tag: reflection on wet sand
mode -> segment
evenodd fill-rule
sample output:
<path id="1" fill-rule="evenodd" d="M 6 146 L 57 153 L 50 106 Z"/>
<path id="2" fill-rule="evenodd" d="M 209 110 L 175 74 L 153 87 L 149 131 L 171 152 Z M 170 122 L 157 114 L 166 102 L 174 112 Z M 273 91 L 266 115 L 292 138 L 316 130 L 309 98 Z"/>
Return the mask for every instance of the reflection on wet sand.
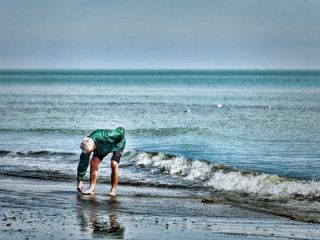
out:
<path id="1" fill-rule="evenodd" d="M 96 236 L 103 236 L 115 238 L 119 239 L 123 239 L 125 230 L 118 222 L 118 215 L 116 210 L 116 206 L 118 203 L 116 197 L 113 197 L 107 200 L 103 201 L 98 201 L 95 195 L 88 196 L 84 196 L 79 194 L 77 197 L 79 205 L 78 210 L 79 225 L 80 225 L 82 231 L 89 233 Z"/>

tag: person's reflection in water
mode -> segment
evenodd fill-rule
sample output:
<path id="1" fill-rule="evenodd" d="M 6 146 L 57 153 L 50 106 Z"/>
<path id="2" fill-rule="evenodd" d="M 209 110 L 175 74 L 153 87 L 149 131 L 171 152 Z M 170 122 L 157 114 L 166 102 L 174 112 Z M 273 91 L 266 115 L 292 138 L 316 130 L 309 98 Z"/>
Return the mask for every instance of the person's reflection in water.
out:
<path id="1" fill-rule="evenodd" d="M 110 200 L 102 201 L 98 202 L 95 195 L 85 196 L 79 194 L 77 197 L 79 204 L 78 211 L 79 223 L 82 231 L 93 235 L 100 236 L 108 236 L 114 238 L 121 239 L 124 237 L 124 233 L 125 229 L 119 224 L 118 220 L 118 216 L 116 212 L 116 206 L 118 203 L 116 197 L 111 197 Z"/>

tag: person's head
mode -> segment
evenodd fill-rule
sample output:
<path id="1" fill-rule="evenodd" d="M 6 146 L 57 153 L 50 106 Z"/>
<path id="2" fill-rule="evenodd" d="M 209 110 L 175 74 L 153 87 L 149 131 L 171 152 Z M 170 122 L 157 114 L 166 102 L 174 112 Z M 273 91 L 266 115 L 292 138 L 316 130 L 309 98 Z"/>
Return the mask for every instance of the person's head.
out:
<path id="1" fill-rule="evenodd" d="M 95 144 L 92 138 L 88 137 L 85 137 L 82 141 L 80 145 L 80 149 L 81 148 L 83 153 L 86 154 L 88 154 L 95 150 Z"/>

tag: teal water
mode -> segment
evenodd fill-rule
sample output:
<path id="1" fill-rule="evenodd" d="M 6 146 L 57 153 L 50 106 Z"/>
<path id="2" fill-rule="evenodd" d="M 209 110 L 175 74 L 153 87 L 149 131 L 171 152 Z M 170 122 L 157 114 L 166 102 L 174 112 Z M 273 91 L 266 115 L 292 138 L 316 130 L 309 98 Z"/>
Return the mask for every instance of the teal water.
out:
<path id="1" fill-rule="evenodd" d="M 128 158 L 140 166 L 126 175 L 129 182 L 131 177 L 138 181 L 146 178 L 138 178 L 142 165 L 151 169 L 148 173 L 151 181 L 157 182 L 164 177 L 169 182 L 177 182 L 181 180 L 203 180 L 208 185 L 213 180 L 201 175 L 208 172 L 200 172 L 188 178 L 177 164 L 179 157 L 187 159 L 189 172 L 193 162 L 220 164 L 222 169 L 230 167 L 236 171 L 270 175 L 304 181 L 319 181 L 320 165 L 320 71 L 315 71 L 21 71 L 0 71 L 0 143 L 1 155 L 0 162 L 2 174 L 25 169 L 36 169 L 43 171 L 49 166 L 51 171 L 65 175 L 64 169 L 70 168 L 69 174 L 74 176 L 79 150 L 79 143 L 85 135 L 98 128 L 112 128 L 123 126 L 127 132 L 127 144 Z M 140 159 L 148 152 L 155 152 L 160 160 L 164 153 L 175 155 L 174 170 L 164 167 L 164 174 L 157 174 L 157 161 L 149 154 L 147 163 Z M 29 152 L 47 151 L 47 154 L 29 154 Z M 178 179 L 174 177 L 178 172 L 182 176 Z M 69 153 L 60 156 L 56 153 Z M 313 190 L 317 191 L 318 184 Z"/>

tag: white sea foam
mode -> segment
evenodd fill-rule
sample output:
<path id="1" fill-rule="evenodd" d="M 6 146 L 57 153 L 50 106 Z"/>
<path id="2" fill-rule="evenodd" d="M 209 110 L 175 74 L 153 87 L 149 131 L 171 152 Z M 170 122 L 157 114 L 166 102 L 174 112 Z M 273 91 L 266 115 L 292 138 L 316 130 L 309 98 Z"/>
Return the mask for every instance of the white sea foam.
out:
<path id="1" fill-rule="evenodd" d="M 280 176 L 267 174 L 255 175 L 250 174 L 248 175 L 242 175 L 241 172 L 234 172 L 224 173 L 220 170 L 221 171 L 214 172 L 211 177 L 210 180 L 205 183 L 206 186 L 211 186 L 217 189 L 222 190 L 243 192 L 248 193 L 252 193 L 262 195 L 272 195 L 282 197 L 286 197 L 292 195 L 298 194 L 306 196 L 311 195 L 320 196 L 320 183 L 315 181 L 309 181 L 289 180 L 278 177 Z"/>
<path id="2" fill-rule="evenodd" d="M 190 169 L 185 178 L 185 179 L 194 181 L 196 180 L 200 180 L 204 181 L 208 179 L 210 177 L 211 173 L 211 168 L 208 163 L 203 162 L 196 160 L 188 163 L 191 165 Z M 186 159 L 185 161 L 187 161 Z"/>
<path id="3" fill-rule="evenodd" d="M 276 175 L 264 174 L 256 174 L 244 173 L 236 169 L 228 170 L 223 166 L 212 163 L 196 160 L 189 160 L 182 157 L 167 156 L 167 155 L 161 153 L 157 154 L 151 154 L 143 152 L 139 152 L 133 159 L 134 164 L 142 166 L 149 167 L 151 171 L 158 171 L 191 181 L 202 182 L 204 186 L 211 187 L 218 190 L 232 191 L 262 195 L 270 195 L 280 197 L 287 197 L 298 194 L 305 196 L 320 196 L 320 181 L 306 181 L 282 178 Z"/>
<path id="4" fill-rule="evenodd" d="M 216 105 L 218 108 L 222 108 L 223 106 L 223 104 L 218 104 Z"/>
<path id="5" fill-rule="evenodd" d="M 142 152 L 137 155 L 136 162 L 137 165 L 142 165 L 154 167 L 161 170 L 165 173 L 172 174 L 170 175 L 177 174 L 183 175 L 190 170 L 187 161 L 182 157 L 175 157 L 174 159 L 170 158 L 165 158 L 167 157 L 163 154 L 158 154 L 154 156 L 150 156 L 150 154 Z"/>

